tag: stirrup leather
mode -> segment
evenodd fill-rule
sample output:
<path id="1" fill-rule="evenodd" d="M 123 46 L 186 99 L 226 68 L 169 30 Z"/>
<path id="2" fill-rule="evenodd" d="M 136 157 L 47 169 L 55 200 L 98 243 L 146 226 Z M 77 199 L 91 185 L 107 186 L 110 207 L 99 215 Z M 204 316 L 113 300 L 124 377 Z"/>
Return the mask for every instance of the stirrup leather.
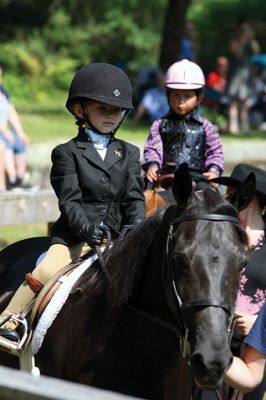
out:
<path id="1" fill-rule="evenodd" d="M 7 320 L 13 320 L 19 323 L 21 331 L 22 331 L 20 343 L 17 343 L 0 336 L 0 350 L 16 356 L 19 356 L 19 354 L 23 347 L 27 339 L 28 333 L 28 324 L 26 319 L 15 315 L 11 315 Z M 7 321 L 3 322 L 4 323 Z"/>

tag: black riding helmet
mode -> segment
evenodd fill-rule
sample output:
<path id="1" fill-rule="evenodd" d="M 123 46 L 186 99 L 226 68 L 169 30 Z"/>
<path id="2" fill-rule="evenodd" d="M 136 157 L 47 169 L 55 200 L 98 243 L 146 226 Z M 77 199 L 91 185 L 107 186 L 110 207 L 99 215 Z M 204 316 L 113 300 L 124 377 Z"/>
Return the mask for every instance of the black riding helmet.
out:
<path id="1" fill-rule="evenodd" d="M 78 70 L 71 83 L 66 104 L 66 108 L 72 113 L 72 105 L 78 101 L 86 100 L 89 99 L 98 101 L 108 105 L 120 107 L 128 111 L 133 108 L 132 99 L 132 87 L 129 78 L 123 70 L 110 64 L 104 63 L 93 63 L 84 66 Z"/>

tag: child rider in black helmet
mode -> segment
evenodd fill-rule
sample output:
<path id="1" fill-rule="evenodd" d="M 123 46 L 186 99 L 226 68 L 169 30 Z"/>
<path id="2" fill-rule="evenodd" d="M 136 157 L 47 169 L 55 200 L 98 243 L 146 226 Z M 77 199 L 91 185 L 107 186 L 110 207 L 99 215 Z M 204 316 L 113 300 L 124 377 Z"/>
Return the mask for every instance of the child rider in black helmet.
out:
<path id="1" fill-rule="evenodd" d="M 82 67 L 76 74 L 71 84 L 66 105 L 67 109 L 73 114 L 79 127 L 78 135 L 66 143 L 59 145 L 53 149 L 52 154 L 51 184 L 58 198 L 61 215 L 52 227 L 51 234 L 51 244 L 45 257 L 32 273 L 27 275 L 26 279 L 17 291 L 9 304 L 0 317 L 0 323 L 9 316 L 18 315 L 35 296 L 35 288 L 41 287 L 61 269 L 72 261 L 88 252 L 93 246 L 102 244 L 106 228 L 110 231 L 113 237 L 126 225 L 135 225 L 145 218 L 144 182 L 140 174 L 140 152 L 137 147 L 123 140 L 114 137 L 126 114 L 132 106 L 132 88 L 128 76 L 120 69 L 107 63 L 93 63 Z M 11 318 L 0 328 L 0 336 L 19 343 L 20 337 L 16 330 L 18 322 Z"/>

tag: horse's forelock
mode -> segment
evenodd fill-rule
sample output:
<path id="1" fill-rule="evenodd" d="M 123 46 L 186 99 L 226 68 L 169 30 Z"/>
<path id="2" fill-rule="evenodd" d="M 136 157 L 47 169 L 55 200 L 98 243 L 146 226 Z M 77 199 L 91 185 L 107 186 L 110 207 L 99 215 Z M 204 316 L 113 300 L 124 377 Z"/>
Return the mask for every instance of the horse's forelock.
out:
<path id="1" fill-rule="evenodd" d="M 210 213 L 226 215 L 232 216 L 237 218 L 238 217 L 238 213 L 235 207 L 226 199 L 219 192 L 212 190 L 208 190 L 204 191 L 205 196 L 206 204 L 209 207 L 208 212 Z M 247 244 L 247 236 L 244 229 L 239 225 L 235 225 L 237 231 L 240 239 L 241 243 L 246 244 Z"/>
<path id="2" fill-rule="evenodd" d="M 191 201 L 187 206 L 186 212 L 201 213 L 214 213 L 216 209 L 225 204 L 225 202 L 223 198 L 219 193 L 212 189 L 206 189 L 204 190 L 199 190 L 195 191 L 191 199 Z"/>
<path id="3" fill-rule="evenodd" d="M 206 206 L 208 213 L 223 214 L 237 217 L 237 210 L 233 207 L 231 203 L 230 203 L 218 192 L 214 190 L 209 189 L 204 191 L 204 205 Z"/>

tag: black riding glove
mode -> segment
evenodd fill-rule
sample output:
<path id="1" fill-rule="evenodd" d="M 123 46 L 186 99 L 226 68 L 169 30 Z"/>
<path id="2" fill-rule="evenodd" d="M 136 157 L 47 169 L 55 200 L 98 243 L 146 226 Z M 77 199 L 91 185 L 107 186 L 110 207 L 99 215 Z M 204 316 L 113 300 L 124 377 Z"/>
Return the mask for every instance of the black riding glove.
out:
<path id="1" fill-rule="evenodd" d="M 106 231 L 106 226 L 96 225 L 84 224 L 82 227 L 80 232 L 82 241 L 87 242 L 88 245 L 92 247 L 96 245 L 99 246 L 103 243 L 103 241 Z"/>

